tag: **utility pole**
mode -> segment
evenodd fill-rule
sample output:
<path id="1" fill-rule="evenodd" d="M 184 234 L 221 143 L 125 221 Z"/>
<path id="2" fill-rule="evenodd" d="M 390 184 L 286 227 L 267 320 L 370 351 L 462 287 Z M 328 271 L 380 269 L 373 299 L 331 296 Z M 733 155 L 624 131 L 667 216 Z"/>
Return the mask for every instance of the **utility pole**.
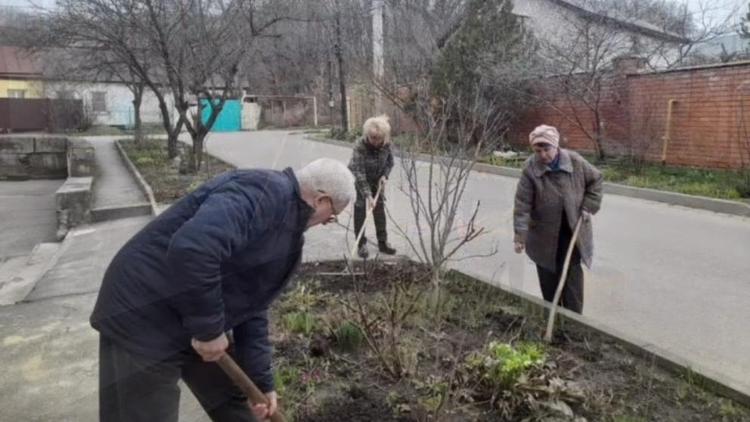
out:
<path id="1" fill-rule="evenodd" d="M 328 83 L 328 98 L 329 116 L 331 124 L 333 124 L 333 112 L 335 103 L 334 99 L 333 84 L 333 79 L 332 60 L 329 53 L 327 61 Z"/>
<path id="2" fill-rule="evenodd" d="M 378 114 L 383 112 L 383 101 L 382 88 L 384 73 L 384 60 L 383 56 L 384 48 L 383 23 L 384 5 L 384 0 L 372 0 L 372 25 L 373 43 L 372 47 L 373 53 L 373 77 L 376 87 L 375 112 Z"/>
<path id="3" fill-rule="evenodd" d="M 341 100 L 341 119 L 342 129 L 344 132 L 348 132 L 348 122 L 347 101 L 345 76 L 341 30 L 341 16 L 339 0 L 335 2 L 336 11 L 335 14 L 335 31 L 336 41 L 334 47 L 338 65 L 339 79 L 339 85 Z"/>

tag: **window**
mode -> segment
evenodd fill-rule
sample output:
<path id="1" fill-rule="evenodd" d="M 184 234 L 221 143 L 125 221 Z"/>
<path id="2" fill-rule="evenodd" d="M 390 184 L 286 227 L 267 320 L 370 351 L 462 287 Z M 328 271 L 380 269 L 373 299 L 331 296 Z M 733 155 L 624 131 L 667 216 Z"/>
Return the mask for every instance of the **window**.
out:
<path id="1" fill-rule="evenodd" d="M 8 98 L 16 98 L 20 99 L 25 98 L 25 90 L 13 89 L 8 89 Z"/>
<path id="2" fill-rule="evenodd" d="M 91 93 L 91 97 L 92 111 L 95 112 L 107 112 L 106 97 L 106 92 L 98 91 Z"/>

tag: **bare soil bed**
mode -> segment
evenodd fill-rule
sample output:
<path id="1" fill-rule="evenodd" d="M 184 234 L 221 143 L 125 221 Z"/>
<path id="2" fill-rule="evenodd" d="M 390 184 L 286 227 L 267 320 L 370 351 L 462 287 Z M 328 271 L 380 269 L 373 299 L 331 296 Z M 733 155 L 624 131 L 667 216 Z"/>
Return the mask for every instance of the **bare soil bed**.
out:
<path id="1" fill-rule="evenodd" d="M 293 421 L 473 421 L 750 421 L 750 412 L 745 407 L 705 390 L 689 372 L 677 375 L 635 355 L 615 341 L 569 322 L 559 329 L 551 345 L 541 341 L 545 317 L 505 292 L 454 272 L 444 275 L 439 297 L 434 295 L 426 269 L 407 261 L 374 261 L 348 268 L 345 262 L 304 263 L 292 286 L 272 308 L 272 339 L 275 345 L 276 384 L 285 413 Z"/>

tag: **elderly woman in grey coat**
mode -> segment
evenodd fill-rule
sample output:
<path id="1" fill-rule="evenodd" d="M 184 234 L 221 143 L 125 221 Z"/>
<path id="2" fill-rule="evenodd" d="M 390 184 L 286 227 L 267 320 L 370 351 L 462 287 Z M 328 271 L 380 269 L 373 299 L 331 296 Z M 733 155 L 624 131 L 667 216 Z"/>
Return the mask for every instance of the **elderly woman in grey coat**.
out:
<path id="1" fill-rule="evenodd" d="M 517 253 L 525 252 L 536 264 L 542 293 L 545 300 L 552 302 L 562 273 L 566 253 L 572 237 L 572 232 L 580 216 L 583 219 L 572 257 L 561 300 L 562 306 L 580 314 L 583 308 L 583 274 L 581 262 L 590 268 L 593 252 L 593 236 L 590 216 L 600 210 L 603 178 L 601 172 L 577 153 L 559 147 L 560 136 L 556 128 L 542 124 L 530 133 L 530 143 L 534 153 L 526 162 L 516 190 L 514 213 L 514 246 Z"/>

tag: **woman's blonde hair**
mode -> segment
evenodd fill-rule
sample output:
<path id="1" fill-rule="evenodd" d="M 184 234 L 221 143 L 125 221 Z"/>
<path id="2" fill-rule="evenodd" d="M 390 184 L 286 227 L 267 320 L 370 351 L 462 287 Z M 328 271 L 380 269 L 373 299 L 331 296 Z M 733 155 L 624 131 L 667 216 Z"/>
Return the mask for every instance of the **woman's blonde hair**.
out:
<path id="1" fill-rule="evenodd" d="M 391 128 L 388 116 L 384 114 L 383 115 L 372 117 L 366 120 L 363 126 L 363 136 L 368 139 L 370 135 L 379 135 L 383 137 L 385 144 L 389 144 L 391 136 Z"/>

